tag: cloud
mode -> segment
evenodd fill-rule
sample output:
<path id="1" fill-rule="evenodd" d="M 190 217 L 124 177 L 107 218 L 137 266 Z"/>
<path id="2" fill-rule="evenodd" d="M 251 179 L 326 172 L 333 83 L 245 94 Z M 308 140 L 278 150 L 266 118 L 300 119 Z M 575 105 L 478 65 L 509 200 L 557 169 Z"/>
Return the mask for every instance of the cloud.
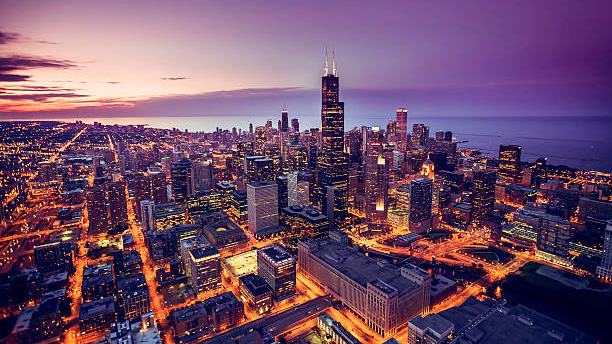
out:
<path id="1" fill-rule="evenodd" d="M 29 75 L 17 74 L 11 73 L 15 71 L 29 70 L 33 69 L 44 68 L 65 69 L 77 67 L 75 63 L 69 60 L 64 60 L 31 56 L 19 55 L 15 55 L 7 57 L 0 57 L 0 81 L 7 82 L 12 82 L 27 81 L 30 77 Z"/>
<path id="2" fill-rule="evenodd" d="M 109 81 L 105 83 L 109 84 L 118 84 L 121 82 L 115 81 Z"/>
<path id="3" fill-rule="evenodd" d="M 185 77 L 164 77 L 160 79 L 162 79 L 163 80 L 172 81 L 185 80 L 189 78 Z"/>
<path id="4" fill-rule="evenodd" d="M 59 43 L 46 40 L 36 40 L 32 38 L 23 36 L 18 33 L 10 32 L 1 32 L 0 30 L 0 45 L 3 44 L 7 44 L 13 42 L 17 43 L 20 42 L 33 42 L 43 44 L 56 45 Z"/>
<path id="5" fill-rule="evenodd" d="M 27 81 L 30 77 L 31 76 L 25 75 L 11 74 L 1 73 L 0 71 L 0 82 L 14 82 Z"/>
<path id="6" fill-rule="evenodd" d="M 4 32 L 0 32 L 0 44 L 6 44 L 12 41 L 16 41 L 18 40 L 20 36 L 18 33 Z"/>
<path id="7" fill-rule="evenodd" d="M 28 100 L 38 102 L 45 102 L 50 99 L 59 98 L 71 98 L 88 97 L 88 95 L 79 94 L 71 92 L 65 93 L 32 93 L 10 94 L 0 94 L 0 99 L 9 100 L 14 100 L 12 101 L 19 100 L 19 101 Z"/>
<path id="8" fill-rule="evenodd" d="M 71 92 L 77 90 L 73 88 L 67 88 L 56 86 L 29 85 L 19 85 L 21 86 L 5 87 L 0 87 L 0 91 L 25 92 L 64 92 L 66 91 Z"/>
<path id="9" fill-rule="evenodd" d="M 57 42 L 53 42 L 45 40 L 35 40 L 34 42 L 44 44 L 55 45 L 59 44 Z"/>

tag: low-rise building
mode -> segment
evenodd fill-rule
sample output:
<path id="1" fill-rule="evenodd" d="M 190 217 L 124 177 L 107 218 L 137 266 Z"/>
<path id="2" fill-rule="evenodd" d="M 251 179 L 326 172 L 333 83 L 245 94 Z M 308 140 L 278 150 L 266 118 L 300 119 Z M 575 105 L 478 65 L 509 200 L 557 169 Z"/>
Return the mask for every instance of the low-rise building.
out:
<path id="1" fill-rule="evenodd" d="M 259 314 L 269 312 L 273 305 L 273 294 L 270 288 L 262 278 L 254 274 L 249 274 L 239 278 L 239 287 L 241 296 L 253 310 Z"/>
<path id="2" fill-rule="evenodd" d="M 113 296 L 89 302 L 81 303 L 79 310 L 79 321 L 81 333 L 85 334 L 101 330 L 108 330 L 112 323 L 116 322 L 116 313 L 114 300 Z"/>

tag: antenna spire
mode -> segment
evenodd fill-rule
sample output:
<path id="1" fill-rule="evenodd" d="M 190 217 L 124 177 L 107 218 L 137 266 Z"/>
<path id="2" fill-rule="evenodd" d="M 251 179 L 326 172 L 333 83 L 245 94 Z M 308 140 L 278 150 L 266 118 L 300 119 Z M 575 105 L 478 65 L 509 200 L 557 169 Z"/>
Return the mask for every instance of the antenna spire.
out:
<path id="1" fill-rule="evenodd" d="M 333 75 L 336 76 L 337 76 L 337 73 L 335 61 L 335 50 L 333 50 L 332 53 L 332 67 Z"/>
<path id="2" fill-rule="evenodd" d="M 327 46 L 325 49 L 325 62 L 324 75 L 328 75 L 329 70 L 328 65 L 328 55 Z"/>

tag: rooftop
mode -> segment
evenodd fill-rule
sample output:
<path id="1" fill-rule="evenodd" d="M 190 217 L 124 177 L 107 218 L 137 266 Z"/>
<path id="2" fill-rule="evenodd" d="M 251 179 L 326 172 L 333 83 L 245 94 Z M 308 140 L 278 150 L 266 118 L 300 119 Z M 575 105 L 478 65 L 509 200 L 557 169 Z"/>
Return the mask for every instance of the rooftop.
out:
<path id="1" fill-rule="evenodd" d="M 258 296 L 267 293 L 271 292 L 271 290 L 264 280 L 256 274 L 249 274 L 239 278 L 241 283 L 244 285 L 253 296 Z"/>
<path id="2" fill-rule="evenodd" d="M 111 296 L 105 298 L 81 304 L 79 311 L 79 319 L 86 319 L 94 317 L 100 314 L 115 312 L 114 300 L 115 299 Z"/>
<path id="3" fill-rule="evenodd" d="M 453 330 L 454 326 L 453 323 L 447 320 L 443 317 L 435 313 L 431 313 L 425 317 L 417 316 L 410 320 L 409 324 L 423 331 L 429 330 L 431 334 L 438 338 L 441 338 L 443 334 Z"/>
<path id="4" fill-rule="evenodd" d="M 318 249 L 312 252 L 314 255 L 364 287 L 367 288 L 367 284 L 379 280 L 389 285 L 397 290 L 400 296 L 410 292 L 420 287 L 415 283 L 402 276 L 399 268 L 393 265 L 383 264 L 378 264 L 378 261 L 359 252 L 356 248 L 327 239 L 319 242 Z"/>
<path id="5" fill-rule="evenodd" d="M 272 244 L 259 249 L 260 252 L 273 263 L 278 265 L 283 264 L 290 262 L 295 261 L 292 255 L 289 254 L 284 248 L 277 244 Z"/>
<path id="6" fill-rule="evenodd" d="M 218 257 L 220 256 L 219 252 L 216 248 L 212 247 L 200 247 L 190 251 L 191 254 L 194 260 L 198 261 L 203 259 L 216 256 Z"/>
<path id="7" fill-rule="evenodd" d="M 238 277 L 257 272 L 257 249 L 253 249 L 243 253 L 229 257 L 223 259 L 223 264 L 227 270 L 233 275 L 231 276 Z"/>
<path id="8" fill-rule="evenodd" d="M 461 305 L 439 313 L 443 317 L 455 324 L 457 337 L 467 343 L 490 344 L 511 344 L 528 343 L 551 344 L 556 343 L 593 344 L 598 343 L 597 339 L 536 311 L 521 305 L 510 307 L 506 305 L 502 306 L 491 300 L 480 301 L 472 297 Z M 473 323 L 477 318 L 479 322 L 474 327 Z"/>
<path id="9" fill-rule="evenodd" d="M 188 321 L 193 319 L 202 315 L 206 315 L 207 313 L 202 302 L 197 302 L 191 306 L 174 311 L 172 314 L 173 321 L 178 322 Z"/>

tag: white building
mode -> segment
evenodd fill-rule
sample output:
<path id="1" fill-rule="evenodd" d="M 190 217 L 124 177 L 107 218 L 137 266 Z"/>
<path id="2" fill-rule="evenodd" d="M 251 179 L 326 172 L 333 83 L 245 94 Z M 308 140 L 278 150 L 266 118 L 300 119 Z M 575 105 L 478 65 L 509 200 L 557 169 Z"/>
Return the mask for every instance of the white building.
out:
<path id="1" fill-rule="evenodd" d="M 294 172 L 289 174 L 288 175 L 287 183 L 288 189 L 288 206 L 296 206 L 302 208 L 309 206 L 309 183 L 306 181 L 302 181 L 298 180 L 298 172 Z"/>
<path id="2" fill-rule="evenodd" d="M 255 235 L 264 235 L 270 232 L 278 229 L 279 225 L 278 202 L 278 188 L 276 183 L 266 181 L 247 184 L 248 221 L 248 225 L 249 231 Z"/>
<path id="3" fill-rule="evenodd" d="M 142 226 L 145 231 L 149 231 L 154 230 L 155 226 L 155 216 L 154 218 L 155 210 L 155 202 L 152 200 L 140 200 L 141 220 Z"/>

